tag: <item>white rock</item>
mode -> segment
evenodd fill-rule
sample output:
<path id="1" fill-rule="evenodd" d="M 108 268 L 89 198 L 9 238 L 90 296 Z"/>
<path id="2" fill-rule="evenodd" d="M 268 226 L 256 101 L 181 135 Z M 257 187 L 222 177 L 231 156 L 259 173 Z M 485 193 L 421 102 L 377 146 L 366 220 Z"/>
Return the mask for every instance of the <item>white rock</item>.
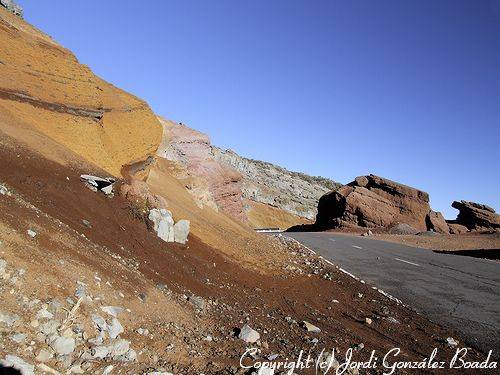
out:
<path id="1" fill-rule="evenodd" d="M 188 220 L 179 220 L 174 226 L 174 241 L 178 243 L 185 244 L 187 241 L 190 229 L 190 221 Z"/>
<path id="2" fill-rule="evenodd" d="M 49 320 L 48 322 L 44 323 L 40 326 L 40 330 L 44 335 L 48 336 L 56 333 L 58 328 L 59 328 L 60 324 L 58 321 L 54 320 Z"/>
<path id="3" fill-rule="evenodd" d="M 73 338 L 63 337 L 57 337 L 51 344 L 51 346 L 57 354 L 62 355 L 66 355 L 72 353 L 75 349 L 75 341 Z"/>
<path id="4" fill-rule="evenodd" d="M 0 260 L 0 273 L 6 272 L 5 271 L 7 264 L 5 260 L 1 259 Z"/>
<path id="5" fill-rule="evenodd" d="M 455 347 L 459 344 L 458 341 L 451 337 L 448 337 L 446 340 L 447 344 L 451 347 Z"/>
<path id="6" fill-rule="evenodd" d="M 108 326 L 108 333 L 111 339 L 114 339 L 120 335 L 124 331 L 123 327 L 119 321 L 115 318 L 113 318 L 112 322 Z"/>
<path id="7" fill-rule="evenodd" d="M 107 366 L 104 370 L 102 375 L 109 375 L 112 371 L 114 367 L 113 365 L 108 365 L 110 366 Z"/>
<path id="8" fill-rule="evenodd" d="M 9 191 L 8 190 L 4 185 L 0 184 L 0 195 L 8 195 Z"/>
<path id="9" fill-rule="evenodd" d="M 310 323 L 306 321 L 303 321 L 302 324 L 305 329 L 309 332 L 314 333 L 320 333 L 321 331 L 321 329 Z"/>
<path id="10" fill-rule="evenodd" d="M 53 314 L 46 309 L 44 308 L 43 308 L 39 310 L 36 316 L 36 319 L 40 319 L 38 320 L 45 319 L 53 319 Z"/>
<path id="11" fill-rule="evenodd" d="M 123 308 L 115 306 L 105 306 L 101 307 L 101 309 L 102 311 L 114 317 L 115 317 L 119 316 L 117 315 L 123 312 L 124 310 Z"/>
<path id="12" fill-rule="evenodd" d="M 107 324 L 105 320 L 100 316 L 96 314 L 92 314 L 91 317 L 92 320 L 96 327 L 101 331 L 105 331 L 107 328 Z"/>
<path id="13" fill-rule="evenodd" d="M 85 372 L 81 367 L 81 366 L 77 364 L 78 365 L 74 365 L 69 369 L 69 373 L 72 374 L 84 374 Z"/>
<path id="14" fill-rule="evenodd" d="M 171 212 L 165 209 L 155 209 L 150 210 L 149 219 L 154 223 L 154 229 L 158 236 L 163 240 L 167 242 L 174 242 L 174 230 L 173 232 L 174 222 Z"/>
<path id="15" fill-rule="evenodd" d="M 12 336 L 11 337 L 12 341 L 13 341 L 19 344 L 25 341 L 26 339 L 26 335 L 21 333 L 17 333 Z"/>
<path id="16" fill-rule="evenodd" d="M 371 325 L 372 323 L 372 319 L 367 317 L 366 319 L 365 317 L 365 322 L 367 325 Z"/>
<path id="17" fill-rule="evenodd" d="M 6 355 L 5 360 L 1 361 L 1 364 L 5 366 L 12 367 L 20 371 L 22 375 L 34 375 L 34 365 L 32 365 L 26 362 L 21 358 L 14 355 Z"/>
<path id="18" fill-rule="evenodd" d="M 114 358 L 117 357 L 121 356 L 128 352 L 130 348 L 130 343 L 129 341 L 124 339 L 119 339 L 121 340 L 116 340 L 113 344 L 109 346 L 110 352 L 110 356 Z"/>
<path id="19" fill-rule="evenodd" d="M 27 233 L 31 238 L 35 238 L 37 235 L 38 234 L 34 231 L 30 229 L 26 231 L 28 232 Z"/>
<path id="20" fill-rule="evenodd" d="M 254 343 L 260 339 L 260 334 L 256 331 L 252 329 L 249 325 L 244 325 L 242 328 L 238 337 L 242 340 L 248 343 Z"/>
<path id="21" fill-rule="evenodd" d="M 52 358 L 53 356 L 52 352 L 49 352 L 51 351 L 45 349 L 41 349 L 36 358 L 37 361 L 40 362 L 46 362 Z"/>
<path id="22" fill-rule="evenodd" d="M 0 312 L 0 323 L 2 323 L 10 327 L 16 324 L 16 322 L 21 318 L 17 315 L 11 315 Z"/>
<path id="23" fill-rule="evenodd" d="M 106 346 L 95 346 L 97 347 L 93 347 L 91 353 L 93 358 L 98 359 L 102 359 L 106 358 L 109 354 L 110 353 L 110 349 Z"/>

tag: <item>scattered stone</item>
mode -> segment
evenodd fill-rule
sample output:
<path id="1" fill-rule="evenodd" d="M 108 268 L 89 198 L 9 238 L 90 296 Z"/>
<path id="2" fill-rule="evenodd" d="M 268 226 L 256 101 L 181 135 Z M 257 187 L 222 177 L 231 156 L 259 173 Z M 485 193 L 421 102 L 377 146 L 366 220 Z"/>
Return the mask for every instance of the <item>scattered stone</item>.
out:
<path id="1" fill-rule="evenodd" d="M 206 304 L 203 298 L 198 296 L 190 296 L 188 300 L 196 307 L 201 310 L 203 310 L 204 309 Z"/>
<path id="2" fill-rule="evenodd" d="M 238 337 L 240 339 L 248 343 L 254 343 L 260 340 L 260 334 L 256 331 L 252 329 L 249 325 L 245 324 L 242 328 Z"/>
<path id="3" fill-rule="evenodd" d="M 82 221 L 83 225 L 87 227 L 88 228 L 92 228 L 92 227 L 91 223 L 87 220 L 86 219 L 82 219 Z"/>
<path id="4" fill-rule="evenodd" d="M 6 360 L 0 361 L 2 365 L 15 368 L 15 369 L 19 370 L 22 374 L 23 375 L 34 375 L 34 365 L 32 365 L 26 362 L 21 358 L 17 356 L 13 355 L 6 355 L 5 359 Z"/>
<path id="5" fill-rule="evenodd" d="M 15 342 L 19 344 L 23 343 L 26 339 L 26 335 L 21 333 L 17 333 L 12 336 L 11 335 L 11 339 Z"/>
<path id="6" fill-rule="evenodd" d="M 19 17 L 23 18 L 23 8 L 15 3 L 13 0 L 0 0 L 0 5 L 4 7 L 9 11 L 15 15 Z"/>
<path id="7" fill-rule="evenodd" d="M 75 341 L 73 338 L 61 337 L 57 337 L 51 344 L 52 349 L 58 354 L 61 355 L 66 355 L 72 353 L 75 349 Z"/>
<path id="8" fill-rule="evenodd" d="M 10 195 L 9 191 L 8 190 L 4 185 L 0 184 L 0 195 L 8 195 L 6 196 Z"/>
<path id="9" fill-rule="evenodd" d="M 11 315 L 0 312 L 0 323 L 2 323 L 8 326 L 9 327 L 11 327 L 16 324 L 17 320 L 18 322 L 20 318 L 18 315 Z"/>
<path id="10" fill-rule="evenodd" d="M 113 365 L 108 365 L 104 370 L 102 374 L 103 375 L 109 375 L 112 371 L 114 367 Z"/>
<path id="11" fill-rule="evenodd" d="M 27 233 L 31 238 L 35 238 L 37 236 L 37 232 L 33 231 L 35 230 L 28 229 L 27 232 Z"/>
<path id="12" fill-rule="evenodd" d="M 101 310 L 109 315 L 110 315 L 116 318 L 118 315 L 119 314 L 123 312 L 124 310 L 123 308 L 115 306 L 105 306 L 101 307 Z"/>
<path id="13" fill-rule="evenodd" d="M 40 326 L 40 330 L 44 335 L 48 336 L 52 335 L 56 333 L 58 328 L 60 327 L 60 323 L 56 320 L 49 320 L 48 322 L 44 323 Z"/>
<path id="14" fill-rule="evenodd" d="M 113 339 L 117 338 L 120 334 L 124 332 L 124 330 L 120 322 L 115 318 L 113 318 L 111 323 L 112 324 L 108 325 L 108 333 L 111 339 Z"/>
<path id="15" fill-rule="evenodd" d="M 91 317 L 92 320 L 96 327 L 101 331 L 105 331 L 107 328 L 107 324 L 105 320 L 100 316 L 96 314 L 92 314 Z"/>
<path id="16" fill-rule="evenodd" d="M 96 359 L 104 359 L 109 355 L 110 351 L 110 349 L 106 346 L 96 346 L 92 348 L 91 353 L 92 357 Z"/>
<path id="17" fill-rule="evenodd" d="M 117 181 L 113 178 L 103 178 L 95 176 L 85 174 L 80 176 L 81 179 L 85 181 L 85 185 L 90 189 L 95 192 L 100 191 L 109 196 L 113 196 L 113 184 Z"/>
<path id="18" fill-rule="evenodd" d="M 120 339 L 113 342 L 113 343 L 109 348 L 109 356 L 110 356 L 114 359 L 116 358 L 124 355 L 129 351 L 130 347 L 130 343 L 129 341 L 124 339 Z"/>
<path id="19" fill-rule="evenodd" d="M 45 349 L 41 349 L 38 354 L 36 358 L 37 361 L 40 362 L 46 362 L 50 360 L 53 356 L 52 352 L 49 352 L 51 351 Z"/>
<path id="20" fill-rule="evenodd" d="M 391 316 L 390 316 L 386 318 L 386 320 L 394 324 L 400 324 L 400 321 L 395 318 Z"/>
<path id="21" fill-rule="evenodd" d="M 86 285 L 83 283 L 79 281 L 77 281 L 77 287 L 75 293 L 75 297 L 79 298 L 83 298 L 87 297 L 86 289 Z"/>
<path id="22" fill-rule="evenodd" d="M 83 374 L 86 372 L 82 369 L 81 365 L 77 364 L 75 365 L 74 365 L 69 369 L 69 373 L 72 374 Z"/>
<path id="23" fill-rule="evenodd" d="M 302 325 L 308 332 L 315 333 L 320 333 L 321 331 L 321 329 L 310 323 L 306 321 L 304 321 L 303 320 Z"/>

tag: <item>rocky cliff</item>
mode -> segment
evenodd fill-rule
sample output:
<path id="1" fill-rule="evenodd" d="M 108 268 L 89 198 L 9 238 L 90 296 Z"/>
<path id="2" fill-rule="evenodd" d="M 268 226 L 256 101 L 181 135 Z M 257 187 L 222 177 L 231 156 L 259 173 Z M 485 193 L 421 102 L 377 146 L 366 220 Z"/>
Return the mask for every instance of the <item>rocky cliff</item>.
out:
<path id="1" fill-rule="evenodd" d="M 314 220 L 317 210 L 318 199 L 326 193 L 340 186 L 337 182 L 321 177 L 313 177 L 302 173 L 289 171 L 279 166 L 266 162 L 245 158 L 230 150 L 223 150 L 217 147 L 212 147 L 212 152 L 216 160 L 225 165 L 233 168 L 243 176 L 243 197 L 249 200 L 271 206 L 309 220 Z"/>
<path id="2" fill-rule="evenodd" d="M 221 209 L 229 215 L 242 221 L 246 221 L 241 191 L 242 187 L 241 181 L 243 177 L 233 169 L 221 164 L 212 156 L 210 139 L 207 135 L 183 125 L 158 117 L 163 127 L 163 140 L 156 154 L 160 157 L 175 162 L 179 168 L 176 171 L 176 176 L 184 181 L 186 187 L 192 194 L 200 207 L 208 206 L 216 210 Z"/>
<path id="3" fill-rule="evenodd" d="M 313 220 L 316 214 L 317 202 L 322 195 L 338 185 L 333 181 L 319 177 L 312 177 L 301 173 L 291 172 L 281 167 L 268 163 L 244 158 L 232 151 L 223 150 L 212 145 L 208 136 L 184 125 L 158 117 L 164 129 L 163 139 L 157 153 L 159 157 L 172 161 L 177 167 L 175 171 L 176 177 L 182 180 L 201 208 L 207 206 L 224 212 L 233 217 L 254 227 L 276 227 L 283 228 Z"/>

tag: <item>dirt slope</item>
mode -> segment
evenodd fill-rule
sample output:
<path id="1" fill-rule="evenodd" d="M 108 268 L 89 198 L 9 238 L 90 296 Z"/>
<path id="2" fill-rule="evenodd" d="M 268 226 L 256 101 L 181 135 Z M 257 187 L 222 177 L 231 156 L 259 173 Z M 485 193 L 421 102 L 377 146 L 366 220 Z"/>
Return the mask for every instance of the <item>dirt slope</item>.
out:
<path id="1" fill-rule="evenodd" d="M 60 46 L 44 34 L 0 6 L 0 113 L 3 119 L 14 118 L 16 123 L 9 121 L 0 121 L 0 129 L 16 138 L 25 140 L 23 130 L 46 135 L 112 174 L 118 175 L 122 165 L 134 160 L 143 158 L 155 152 L 161 138 L 161 127 L 145 102 L 113 86 L 94 75 L 88 67 L 81 65 L 71 52 Z M 43 145 L 37 144 L 38 149 L 48 156 L 52 150 L 44 150 Z"/>

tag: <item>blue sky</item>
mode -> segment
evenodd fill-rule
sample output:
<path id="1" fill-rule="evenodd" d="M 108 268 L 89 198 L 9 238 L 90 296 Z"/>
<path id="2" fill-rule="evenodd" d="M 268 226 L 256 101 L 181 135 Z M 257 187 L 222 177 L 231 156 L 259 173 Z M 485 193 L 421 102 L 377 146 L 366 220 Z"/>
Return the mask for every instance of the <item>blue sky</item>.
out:
<path id="1" fill-rule="evenodd" d="M 374 173 L 430 192 L 432 207 L 453 218 L 457 212 L 449 206 L 453 200 L 466 199 L 488 204 L 499 210 L 500 102 L 500 0 L 329 1 L 311 0 L 213 0 L 117 1 L 17 0 L 25 8 L 25 18 L 75 53 L 79 59 L 106 80 L 146 100 L 157 113 L 209 134 L 214 144 L 232 149 L 245 156 L 277 163 L 290 169 L 328 177 L 344 183 L 359 175 Z"/>

